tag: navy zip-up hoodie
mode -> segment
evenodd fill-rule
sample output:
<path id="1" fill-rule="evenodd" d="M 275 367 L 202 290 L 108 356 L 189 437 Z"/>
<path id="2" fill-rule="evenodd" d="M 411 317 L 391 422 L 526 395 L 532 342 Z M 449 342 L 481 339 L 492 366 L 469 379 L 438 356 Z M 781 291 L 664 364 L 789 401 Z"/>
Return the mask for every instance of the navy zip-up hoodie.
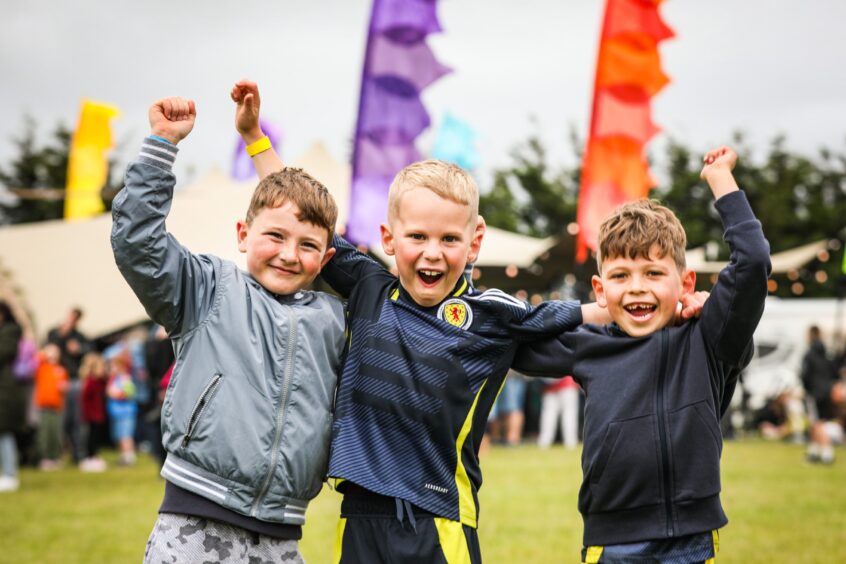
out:
<path id="1" fill-rule="evenodd" d="M 763 311 L 770 265 L 768 244 L 743 192 L 725 194 L 715 204 L 725 226 L 725 238 L 731 249 L 730 263 L 722 270 L 698 319 L 677 327 L 671 326 L 644 337 L 632 338 L 614 324 L 606 326 L 587 325 L 549 341 L 523 346 L 513 367 L 532 375 L 572 374 L 586 392 L 582 487 L 579 494 L 579 509 L 584 519 L 584 545 L 593 546 L 672 538 L 716 529 L 728 523 L 719 499 L 722 440 L 719 421 L 732 396 L 738 373 L 752 359 L 752 336 Z"/>

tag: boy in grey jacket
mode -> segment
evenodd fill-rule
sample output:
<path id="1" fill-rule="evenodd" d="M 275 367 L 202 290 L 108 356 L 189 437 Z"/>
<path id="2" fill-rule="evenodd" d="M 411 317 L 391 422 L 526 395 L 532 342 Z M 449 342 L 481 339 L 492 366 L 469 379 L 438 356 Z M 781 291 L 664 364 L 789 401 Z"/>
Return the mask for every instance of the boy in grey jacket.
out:
<path id="1" fill-rule="evenodd" d="M 125 187 L 114 201 L 112 240 L 115 262 L 152 319 L 166 328 L 174 344 L 176 363 L 162 410 L 163 445 L 168 454 L 161 474 L 166 480 L 165 496 L 145 554 L 145 562 L 218 560 L 225 561 L 302 562 L 297 543 L 308 502 L 319 493 L 326 470 L 333 398 L 344 342 L 343 303 L 331 296 L 304 290 L 335 252 L 330 246 L 338 208 L 326 188 L 300 170 L 288 168 L 259 182 L 244 220 L 237 222 L 237 248 L 246 255 L 248 273 L 219 257 L 192 254 L 166 231 L 165 221 L 170 208 L 175 178 L 171 169 L 177 153 L 176 145 L 192 131 L 196 115 L 194 102 L 176 97 L 156 101 L 149 110 L 151 136 L 145 139 L 138 159 L 127 167 Z M 247 148 L 251 155 L 271 147 L 265 140 Z"/>

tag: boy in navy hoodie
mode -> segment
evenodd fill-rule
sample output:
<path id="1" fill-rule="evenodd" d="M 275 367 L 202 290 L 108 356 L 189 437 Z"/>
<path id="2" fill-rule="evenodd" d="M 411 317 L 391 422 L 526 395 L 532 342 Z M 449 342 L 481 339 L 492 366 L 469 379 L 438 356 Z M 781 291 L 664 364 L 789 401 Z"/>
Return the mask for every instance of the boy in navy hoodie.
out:
<path id="1" fill-rule="evenodd" d="M 607 309 L 614 322 L 607 326 L 587 325 L 552 340 L 523 346 L 514 365 L 516 370 L 541 376 L 557 364 L 557 374 L 572 374 L 586 392 L 582 485 L 578 505 L 584 521 L 582 560 L 587 563 L 655 562 L 690 563 L 711 562 L 717 553 L 718 529 L 728 523 L 719 499 L 722 440 L 718 423 L 732 396 L 739 371 L 750 361 L 753 352 L 752 337 L 763 311 L 770 268 L 768 244 L 743 192 L 739 190 L 731 172 L 737 157 L 733 150 L 723 146 L 706 154 L 701 175 L 713 192 L 731 252 L 730 263 L 722 270 L 699 319 L 674 327 L 674 315 L 681 298 L 694 291 L 695 273 L 685 265 L 686 234 L 672 211 L 649 199 L 622 205 L 602 224 L 599 234 L 598 272 L 591 280 L 598 304 Z"/>

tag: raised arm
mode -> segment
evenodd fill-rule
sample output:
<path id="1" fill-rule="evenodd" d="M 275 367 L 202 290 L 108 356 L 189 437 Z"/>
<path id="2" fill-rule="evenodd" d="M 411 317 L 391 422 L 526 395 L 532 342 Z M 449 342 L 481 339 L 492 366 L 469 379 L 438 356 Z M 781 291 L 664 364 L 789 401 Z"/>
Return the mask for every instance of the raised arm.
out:
<path id="1" fill-rule="evenodd" d="M 715 204 L 725 227 L 724 237 L 731 251 L 729 264 L 721 271 L 702 312 L 703 333 L 719 358 L 730 365 L 738 366 L 748 360 L 753 334 L 762 314 L 767 293 L 767 280 L 771 267 L 769 256 L 769 245 L 744 193 L 740 191 L 731 172 L 737 160 L 735 152 L 727 147 L 721 147 L 708 153 L 705 157 L 701 176 L 708 184 L 716 200 Z"/>
<path id="2" fill-rule="evenodd" d="M 237 130 L 246 144 L 249 150 L 261 150 L 250 157 L 260 180 L 273 172 L 279 171 L 284 167 L 283 163 L 273 147 L 269 145 L 269 140 L 265 140 L 265 135 L 260 128 L 260 98 L 257 83 L 245 79 L 236 82 L 231 91 L 230 96 L 236 104 L 235 125 Z"/>
<path id="3" fill-rule="evenodd" d="M 113 220 L 111 242 L 116 263 L 122 274 L 152 319 L 166 328 L 170 334 L 178 333 L 193 323 L 204 310 L 200 304 L 210 304 L 214 290 L 215 268 L 210 259 L 194 256 L 166 231 L 165 222 L 171 207 L 175 177 L 171 170 L 178 151 L 176 145 L 192 131 L 197 112 L 193 101 L 175 97 L 158 100 L 148 109 L 152 135 L 145 139 L 138 157 L 127 168 L 124 187 L 115 198 L 112 208 Z"/>

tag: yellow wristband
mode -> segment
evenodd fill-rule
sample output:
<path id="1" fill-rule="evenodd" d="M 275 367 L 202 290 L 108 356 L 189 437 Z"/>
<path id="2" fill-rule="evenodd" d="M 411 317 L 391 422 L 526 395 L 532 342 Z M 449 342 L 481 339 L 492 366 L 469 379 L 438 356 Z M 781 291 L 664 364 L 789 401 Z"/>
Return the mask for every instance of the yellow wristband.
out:
<path id="1" fill-rule="evenodd" d="M 254 156 L 267 150 L 272 148 L 271 142 L 268 136 L 265 135 L 260 139 L 246 146 L 246 151 L 250 157 L 254 157 Z"/>

